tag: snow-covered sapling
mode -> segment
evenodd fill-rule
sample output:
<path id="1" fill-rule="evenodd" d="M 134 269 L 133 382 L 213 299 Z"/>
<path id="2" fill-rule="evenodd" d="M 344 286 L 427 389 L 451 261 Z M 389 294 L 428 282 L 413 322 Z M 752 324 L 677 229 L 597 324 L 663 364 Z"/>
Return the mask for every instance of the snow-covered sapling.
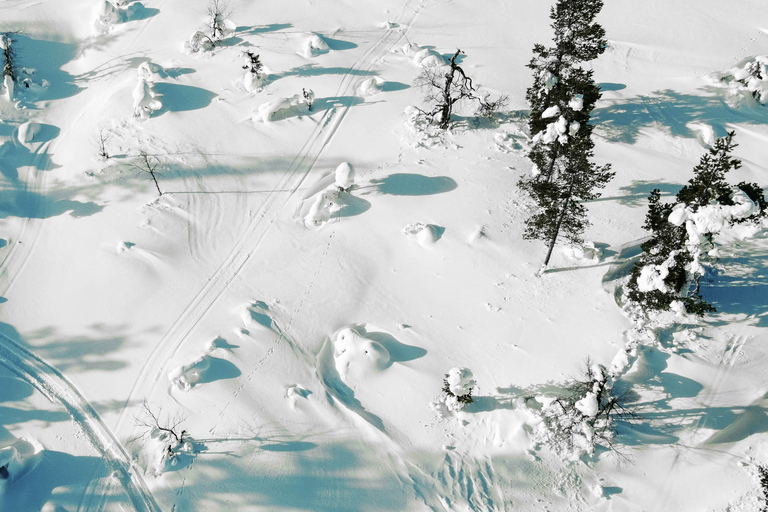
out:
<path id="1" fill-rule="evenodd" d="M 242 54 L 244 61 L 242 68 L 246 70 L 257 77 L 261 77 L 260 76 L 263 66 L 262 62 L 260 60 L 260 54 L 255 54 L 249 50 L 245 50 Z"/>
<path id="2" fill-rule="evenodd" d="M 156 156 L 148 154 L 145 150 L 141 150 L 138 155 L 129 165 L 140 172 L 138 173 L 148 175 L 155 185 L 159 196 L 164 195 L 159 186 L 158 179 L 159 174 L 158 169 L 160 164 L 159 160 Z"/>
<path id="3" fill-rule="evenodd" d="M 112 136 L 111 132 L 104 128 L 100 128 L 98 132 L 95 135 L 93 141 L 97 151 L 97 157 L 101 160 L 108 160 L 111 156 L 107 148 L 107 143 L 111 140 Z"/>
<path id="4" fill-rule="evenodd" d="M 716 236 L 732 227 L 750 225 L 757 228 L 766 215 L 768 208 L 762 189 L 755 183 L 742 182 L 735 186 L 728 184 L 725 178 L 727 172 L 741 167 L 741 161 L 732 157 L 731 152 L 737 145 L 733 142 L 734 132 L 729 132 L 725 137 L 718 139 L 693 169 L 694 176 L 678 193 L 674 202 L 662 203 L 659 189 L 653 190 L 649 199 L 649 208 L 643 228 L 652 232 L 651 238 L 642 244 L 643 253 L 633 268 L 628 287 L 628 299 L 646 311 L 682 310 L 697 315 L 715 311 L 714 307 L 703 299 L 701 292 L 701 280 L 707 271 L 705 265 L 715 262 L 717 257 Z"/>
<path id="5" fill-rule="evenodd" d="M 455 412 L 461 410 L 465 405 L 473 402 L 472 396 L 472 392 L 476 384 L 472 371 L 464 367 L 455 367 L 448 371 L 443 380 L 443 386 L 442 391 L 446 394 L 445 403 L 448 409 Z"/>
<path id="6" fill-rule="evenodd" d="M 208 20 L 208 28 L 210 32 L 210 37 L 214 41 L 224 37 L 226 33 L 226 21 L 232 13 L 228 3 L 224 0 L 210 0 L 206 12 Z"/>
<path id="7" fill-rule="evenodd" d="M 302 95 L 308 107 L 308 111 L 312 111 L 313 102 L 315 97 L 314 93 L 311 89 L 309 90 L 302 88 Z"/>

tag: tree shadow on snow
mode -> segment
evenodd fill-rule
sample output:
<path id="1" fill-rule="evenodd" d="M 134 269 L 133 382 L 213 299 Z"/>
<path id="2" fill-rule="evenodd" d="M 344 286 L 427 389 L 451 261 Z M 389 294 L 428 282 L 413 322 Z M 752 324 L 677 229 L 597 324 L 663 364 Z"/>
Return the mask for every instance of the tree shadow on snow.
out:
<path id="1" fill-rule="evenodd" d="M 141 21 L 155 16 L 159 14 L 160 10 L 156 8 L 150 8 L 146 7 L 140 2 L 135 2 L 128 7 L 124 13 L 122 22 Z"/>
<path id="2" fill-rule="evenodd" d="M 15 47 L 18 58 L 16 63 L 19 67 L 35 69 L 35 73 L 28 77 L 39 86 L 43 79 L 50 83 L 47 87 L 34 94 L 29 100 L 54 100 L 70 97 L 83 90 L 76 85 L 74 77 L 61 69 L 65 65 L 77 56 L 77 45 L 73 44 L 32 38 L 23 34 L 15 35 L 17 42 Z M 18 85 L 16 89 L 21 96 L 25 96 L 24 85 Z M 21 73 L 19 78 L 24 79 L 25 75 Z"/>
<path id="3" fill-rule="evenodd" d="M 223 380 L 236 378 L 240 376 L 241 372 L 237 366 L 228 360 L 209 355 L 207 356 L 209 365 L 207 369 L 202 374 L 197 384 L 203 384 Z"/>
<path id="4" fill-rule="evenodd" d="M 106 477 L 109 471 L 103 458 L 98 457 L 76 456 L 61 452 L 50 450 L 42 450 L 40 461 L 35 468 L 23 478 L 13 483 L 12 489 L 5 492 L 0 498 L 0 509 L 9 511 L 40 510 L 49 501 L 63 507 L 68 510 L 78 507 L 81 496 L 84 489 L 67 491 L 67 487 L 85 487 L 91 479 Z"/>
<path id="5" fill-rule="evenodd" d="M 176 112 L 196 110 L 207 107 L 217 95 L 210 91 L 197 87 L 163 82 L 159 82 L 154 85 L 155 91 L 161 95 L 162 108 L 154 114 L 155 117 L 159 116 L 166 112 Z"/>
<path id="6" fill-rule="evenodd" d="M 358 46 L 357 44 L 344 40 L 336 39 L 325 37 L 325 40 L 329 47 L 333 51 L 342 51 L 357 48 Z"/>
<path id="7" fill-rule="evenodd" d="M 269 32 L 273 32 L 286 29 L 294 27 L 292 23 L 274 23 L 273 24 L 258 26 L 238 26 L 236 29 L 236 33 L 246 35 L 255 35 Z"/>
<path id="8" fill-rule="evenodd" d="M 379 87 L 382 92 L 392 92 L 404 90 L 409 88 L 412 86 L 399 82 L 390 81 L 386 81 L 379 86 Z"/>
<path id="9" fill-rule="evenodd" d="M 589 201 L 590 203 L 616 200 L 619 204 L 636 207 L 641 206 L 647 206 L 647 201 L 651 191 L 655 189 L 659 189 L 661 193 L 661 197 L 674 197 L 683 186 L 678 184 L 653 182 L 642 180 L 638 180 L 620 188 L 623 194 L 618 196 L 602 197 Z"/>
<path id="10" fill-rule="evenodd" d="M 332 214 L 331 218 L 353 217 L 366 212 L 371 208 L 371 203 L 364 199 L 352 195 L 346 192 L 342 192 L 338 194 L 338 202 L 341 206 L 341 208 Z"/>
<path id="11" fill-rule="evenodd" d="M 611 100 L 613 105 L 594 109 L 593 116 L 596 132 L 604 136 L 611 142 L 635 143 L 642 129 L 648 127 L 664 127 L 673 136 L 688 138 L 697 138 L 697 132 L 686 125 L 692 122 L 697 122 L 711 125 L 717 137 L 725 136 L 730 124 L 739 123 L 768 124 L 768 109 L 734 109 L 727 104 L 722 97 L 720 91 L 713 88 L 708 96 L 700 96 L 682 93 L 669 89 L 655 92 L 648 96 L 640 96 L 626 100 Z"/>
<path id="12" fill-rule="evenodd" d="M 418 174 L 404 173 L 396 173 L 382 179 L 371 180 L 371 183 L 377 187 L 379 192 L 383 194 L 406 196 L 416 196 L 431 195 L 449 192 L 457 188 L 457 184 L 451 177 L 430 177 Z"/>

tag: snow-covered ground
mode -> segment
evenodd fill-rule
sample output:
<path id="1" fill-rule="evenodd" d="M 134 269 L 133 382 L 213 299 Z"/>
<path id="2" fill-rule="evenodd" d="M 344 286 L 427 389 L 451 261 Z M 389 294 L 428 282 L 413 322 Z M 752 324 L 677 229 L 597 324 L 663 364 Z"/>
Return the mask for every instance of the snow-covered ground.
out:
<path id="1" fill-rule="evenodd" d="M 550 270 L 537 278 L 545 244 L 521 239 L 531 203 L 515 184 L 531 167 L 525 156 L 527 67 L 534 43 L 551 44 L 549 10 L 553 2 L 526 0 L 231 1 L 227 32 L 211 51 L 184 51 L 194 33 L 205 30 L 207 0 L 125 2 L 107 9 L 103 0 L 5 0 L 0 3 L 0 30 L 20 30 L 15 48 L 30 87 L 16 85 L 13 102 L 0 98 L 0 458 L 11 476 L 0 480 L 0 511 L 152 510 L 727 511 L 754 511 L 763 505 L 755 464 L 768 462 L 768 293 L 766 233 L 735 244 L 721 255 L 722 270 L 705 282 L 702 293 L 719 311 L 700 319 L 673 316 L 639 331 L 617 302 L 617 290 L 641 239 L 649 191 L 674 196 L 712 140 L 734 129 L 742 166 L 728 180 L 768 183 L 768 111 L 730 81 L 756 56 L 768 55 L 768 13 L 762 0 L 608 1 L 599 17 L 610 46 L 592 65 L 604 95 L 594 112 L 597 163 L 611 163 L 617 176 L 590 209 L 587 248 L 558 246 Z M 583 371 L 587 358 L 606 367 L 634 340 L 639 348 L 616 378 L 637 418 L 617 425 L 616 453 L 601 450 L 572 462 L 535 442 L 536 416 L 526 399 Z M 423 68 L 451 56 L 460 48 L 463 68 L 493 94 L 509 94 L 509 110 L 490 123 L 459 110 L 451 131 L 417 130 L 404 113 L 409 105 L 421 105 L 423 93 L 411 84 Z M 475 400 L 458 413 L 438 405 L 445 374 L 457 367 L 472 370 Z M 258 54 L 265 68 L 256 81 L 242 67 L 245 50 Z M 181 442 L 151 428 L 147 407 L 163 427 L 180 421 Z M 156 168 L 161 197 L 137 158 L 142 151 Z M 99 160 L 96 140 L 101 133 L 110 158 Z"/>

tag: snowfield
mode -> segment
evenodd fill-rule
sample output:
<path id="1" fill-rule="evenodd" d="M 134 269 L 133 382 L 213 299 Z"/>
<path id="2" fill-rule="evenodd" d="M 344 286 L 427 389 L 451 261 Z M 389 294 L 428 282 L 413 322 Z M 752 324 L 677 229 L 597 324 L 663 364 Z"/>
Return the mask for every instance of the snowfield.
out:
<path id="1" fill-rule="evenodd" d="M 718 269 L 702 279 L 702 294 L 719 310 L 702 318 L 670 312 L 645 321 L 621 300 L 626 277 L 648 233 L 642 229 L 651 189 L 670 200 L 691 177 L 691 170 L 714 140 L 733 130 L 741 166 L 728 181 L 768 182 L 768 14 L 763 0 L 606 2 L 597 20 L 607 32 L 608 49 L 591 65 L 603 95 L 593 113 L 596 164 L 610 163 L 616 174 L 600 198 L 587 204 L 591 226 L 581 247 L 558 242 L 549 270 L 537 278 L 546 244 L 521 237 L 533 203 L 516 182 L 531 171 L 526 98 L 533 44 L 551 44 L 550 0 L 229 1 L 220 33 L 210 35 L 205 0 L 5 0 L 0 3 L 0 32 L 14 31 L 18 78 L 0 85 L 0 511 L 593 511 L 752 512 L 765 506 L 759 466 L 768 463 L 768 225 L 749 231 L 723 228 L 758 207 L 744 196 L 728 207 L 676 211 L 670 220 L 697 233 L 721 232 L 731 242 L 720 249 Z M 461 48 L 457 63 L 492 95 L 508 94 L 509 106 L 490 121 L 458 106 L 446 132 L 412 118 L 425 94 L 412 84 L 423 69 L 440 69 Z M 603 385 L 619 394 L 631 415 L 615 421 L 610 441 L 565 455 L 543 430 L 568 380 L 582 377 L 589 367 L 599 377 L 575 406 L 580 439 L 594 439 Z M 578 129 L 552 110 L 551 140 Z M 242 70 L 245 50 L 259 55 L 263 67 L 258 77 Z M 647 289 L 662 287 L 663 264 L 642 275 Z M 573 97 L 570 109 L 581 110 L 582 98 Z M 473 403 L 456 402 L 470 392 Z"/>

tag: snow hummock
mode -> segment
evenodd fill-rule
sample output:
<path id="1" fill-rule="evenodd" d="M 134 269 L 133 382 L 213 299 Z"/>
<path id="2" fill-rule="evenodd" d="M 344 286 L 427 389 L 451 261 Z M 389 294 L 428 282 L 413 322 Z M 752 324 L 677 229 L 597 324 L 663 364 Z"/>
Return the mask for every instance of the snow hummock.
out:
<path id="1" fill-rule="evenodd" d="M 391 361 L 390 354 L 383 345 L 362 335 L 355 327 L 348 327 L 340 330 L 333 341 L 335 367 L 343 382 L 364 380 L 388 368 Z"/>
<path id="2" fill-rule="evenodd" d="M 261 104 L 257 109 L 252 118 L 254 122 L 259 122 L 268 123 L 276 117 L 284 118 L 293 115 L 305 114 L 309 112 L 309 105 L 307 99 L 300 93 L 287 97 L 278 97 Z"/>
<path id="3" fill-rule="evenodd" d="M 328 44 L 324 37 L 316 33 L 312 33 L 304 41 L 301 53 L 305 58 L 311 58 L 328 52 L 330 49 Z"/>
<path id="4" fill-rule="evenodd" d="M 384 80 L 378 77 L 371 77 L 360 80 L 355 88 L 359 96 L 372 96 L 380 93 L 382 89 L 382 84 L 384 84 Z"/>
<path id="5" fill-rule="evenodd" d="M 435 225 L 416 222 L 405 226 L 402 231 L 404 235 L 417 243 L 424 248 L 428 248 L 434 245 L 440 238 L 440 227 Z"/>
<path id="6" fill-rule="evenodd" d="M 20 125 L 18 129 L 18 137 L 19 141 L 23 144 L 30 143 L 34 140 L 34 138 L 38 133 L 41 127 L 39 123 L 29 121 Z"/>

